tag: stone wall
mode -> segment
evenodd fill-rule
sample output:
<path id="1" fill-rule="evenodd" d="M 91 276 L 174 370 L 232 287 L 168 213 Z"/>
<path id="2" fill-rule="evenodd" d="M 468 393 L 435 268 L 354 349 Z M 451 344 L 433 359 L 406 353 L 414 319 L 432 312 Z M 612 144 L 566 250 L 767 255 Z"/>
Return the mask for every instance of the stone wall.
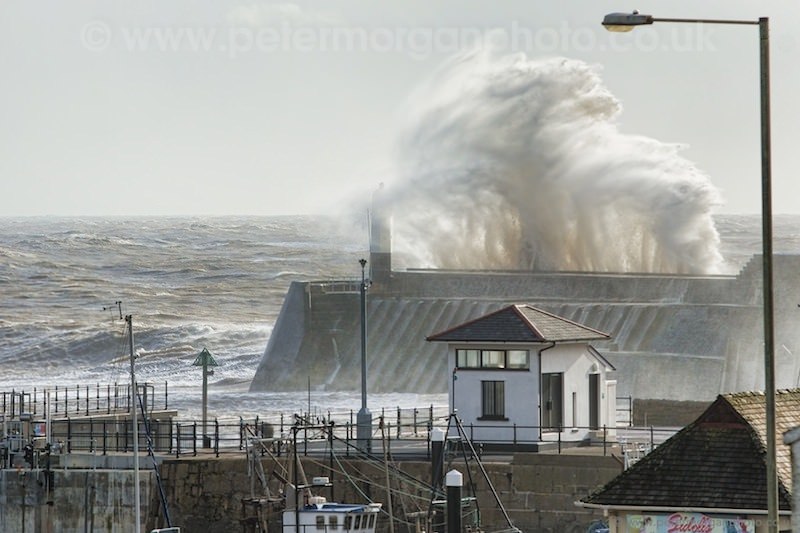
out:
<path id="1" fill-rule="evenodd" d="M 603 516 L 596 511 L 576 507 L 575 502 L 601 486 L 621 472 L 620 462 L 613 457 L 539 454 L 515 454 L 510 462 L 485 462 L 484 466 L 495 490 L 514 525 L 523 531 L 550 533 L 585 532 L 589 525 Z M 166 487 L 173 524 L 181 526 L 184 531 L 203 531 L 207 533 L 245 531 L 241 522 L 245 515 L 242 500 L 251 497 L 247 462 L 244 458 L 211 460 L 199 459 L 164 461 L 161 471 Z M 318 492 L 330 500 L 353 502 L 365 501 L 358 489 L 371 494 L 372 499 L 383 503 L 388 510 L 385 488 L 386 471 L 381 463 L 339 459 L 332 473 L 327 458 L 314 460 L 306 457 L 303 461 L 307 477 L 328 476 L 334 487 Z M 393 513 L 396 519 L 395 532 L 400 533 L 413 531 L 413 519 L 406 518 L 416 512 L 427 514 L 431 494 L 424 486 L 430 482 L 430 465 L 425 462 L 404 462 L 398 464 L 402 473 L 390 471 L 389 476 L 393 490 Z M 453 468 L 462 472 L 466 485 L 471 477 L 475 482 L 477 501 L 484 530 L 506 529 L 507 525 L 504 516 L 480 470 L 477 461 L 461 461 L 445 466 L 446 471 Z M 267 477 L 272 477 L 271 487 L 276 487 L 274 472 L 281 473 L 281 467 L 267 457 L 261 463 Z M 382 531 L 388 531 L 388 519 L 384 516 L 380 523 Z M 255 496 L 262 495 L 260 484 L 255 482 Z"/>
<path id="2" fill-rule="evenodd" d="M 130 532 L 134 519 L 132 471 L 115 469 L 69 469 L 52 470 L 51 491 L 44 470 L 0 470 L 0 531 L 23 531 L 71 533 L 98 532 Z M 620 462 L 611 457 L 538 454 L 516 454 L 499 462 L 483 462 L 491 483 L 514 525 L 523 531 L 558 533 L 584 532 L 592 522 L 603 517 L 597 512 L 578 507 L 573 504 L 621 472 Z M 254 515 L 252 506 L 242 502 L 264 494 L 259 481 L 249 476 L 247 459 L 239 455 L 219 458 L 209 457 L 164 460 L 160 470 L 172 525 L 181 527 L 182 532 L 225 533 L 232 531 L 256 531 L 247 527 L 245 517 Z M 343 458 L 335 459 L 332 471 L 330 459 L 305 457 L 303 463 L 307 477 L 328 476 L 334 487 L 317 493 L 334 501 L 363 502 L 365 493 L 389 509 L 386 488 L 387 471 L 382 463 Z M 428 488 L 431 475 L 428 462 L 404 461 L 393 465 L 389 472 L 396 533 L 414 532 L 413 513 L 427 515 L 431 495 Z M 507 523 L 476 461 L 458 460 L 445 465 L 445 472 L 455 468 L 463 474 L 466 486 L 472 478 L 476 488 L 477 507 L 485 530 L 506 529 Z M 154 473 L 144 468 L 141 473 L 143 531 L 166 526 Z M 285 474 L 283 461 L 277 463 L 267 456 L 261 462 L 272 495 L 279 498 L 277 478 Z M 388 531 L 388 518 L 384 515 L 378 524 L 381 532 Z M 270 531 L 277 531 L 277 520 L 272 520 Z M 264 514 L 269 515 L 268 506 L 264 506 Z M 472 495 L 465 487 L 464 496 Z"/>

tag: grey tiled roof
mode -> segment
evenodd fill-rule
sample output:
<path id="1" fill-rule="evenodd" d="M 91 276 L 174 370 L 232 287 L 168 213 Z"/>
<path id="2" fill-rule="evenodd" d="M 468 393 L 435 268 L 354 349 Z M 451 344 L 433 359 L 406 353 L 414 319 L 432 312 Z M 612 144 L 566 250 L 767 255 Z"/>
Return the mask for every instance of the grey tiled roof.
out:
<path id="1" fill-rule="evenodd" d="M 626 506 L 672 508 L 705 508 L 767 510 L 766 466 L 765 397 L 760 391 L 719 395 L 716 400 L 700 417 L 606 485 L 582 501 L 586 503 L 610 506 Z M 800 389 L 778 391 L 776 395 L 776 414 L 777 470 L 779 481 L 779 503 L 782 510 L 791 510 L 791 493 L 792 487 L 790 450 L 779 437 L 787 430 L 800 424 Z"/>
<path id="2" fill-rule="evenodd" d="M 428 341 L 469 342 L 505 342 L 528 343 L 582 341 L 608 339 L 610 335 L 547 312 L 532 306 L 518 304 L 509 306 L 428 337 Z"/>

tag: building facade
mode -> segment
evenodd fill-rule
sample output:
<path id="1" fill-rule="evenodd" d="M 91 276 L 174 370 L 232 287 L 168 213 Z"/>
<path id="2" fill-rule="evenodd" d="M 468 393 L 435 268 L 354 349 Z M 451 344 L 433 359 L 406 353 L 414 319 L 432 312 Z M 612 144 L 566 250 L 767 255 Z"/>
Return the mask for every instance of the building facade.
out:
<path id="1" fill-rule="evenodd" d="M 457 413 L 470 438 L 476 442 L 505 444 L 530 445 L 548 441 L 582 441 L 603 430 L 613 433 L 616 422 L 616 381 L 610 378 L 614 368 L 602 355 L 589 344 L 590 340 L 608 340 L 608 335 L 528 305 L 512 305 L 428 337 L 428 341 L 447 342 L 448 371 L 450 376 L 448 388 L 451 411 Z"/>

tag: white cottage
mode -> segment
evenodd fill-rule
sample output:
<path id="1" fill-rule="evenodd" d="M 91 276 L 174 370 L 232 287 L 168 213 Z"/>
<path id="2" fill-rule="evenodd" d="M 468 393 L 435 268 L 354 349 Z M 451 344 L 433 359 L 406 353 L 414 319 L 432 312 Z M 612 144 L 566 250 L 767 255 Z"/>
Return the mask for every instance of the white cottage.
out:
<path id="1" fill-rule="evenodd" d="M 608 340 L 609 335 L 528 305 L 512 305 L 428 337 L 427 341 L 448 342 L 449 395 L 451 409 L 456 412 L 473 440 L 477 442 L 536 446 L 543 441 L 582 441 L 601 428 L 616 425 L 616 381 L 608 378 L 614 367 L 588 343 L 593 340 Z"/>

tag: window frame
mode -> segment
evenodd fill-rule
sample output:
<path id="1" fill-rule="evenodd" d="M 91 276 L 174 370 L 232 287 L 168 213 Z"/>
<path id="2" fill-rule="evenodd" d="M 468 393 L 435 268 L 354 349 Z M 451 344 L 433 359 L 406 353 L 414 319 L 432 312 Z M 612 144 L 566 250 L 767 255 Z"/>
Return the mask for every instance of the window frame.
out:
<path id="1" fill-rule="evenodd" d="M 505 381 L 501 380 L 481 380 L 481 415 L 477 420 L 492 420 L 507 421 L 505 409 Z"/>
<path id="2" fill-rule="evenodd" d="M 455 368 L 459 370 L 516 371 L 530 371 L 530 350 L 524 349 L 502 349 L 484 348 L 480 349 L 470 348 L 457 348 L 455 351 Z M 512 356 L 518 356 L 524 353 L 524 363 L 517 362 L 511 363 Z"/>

